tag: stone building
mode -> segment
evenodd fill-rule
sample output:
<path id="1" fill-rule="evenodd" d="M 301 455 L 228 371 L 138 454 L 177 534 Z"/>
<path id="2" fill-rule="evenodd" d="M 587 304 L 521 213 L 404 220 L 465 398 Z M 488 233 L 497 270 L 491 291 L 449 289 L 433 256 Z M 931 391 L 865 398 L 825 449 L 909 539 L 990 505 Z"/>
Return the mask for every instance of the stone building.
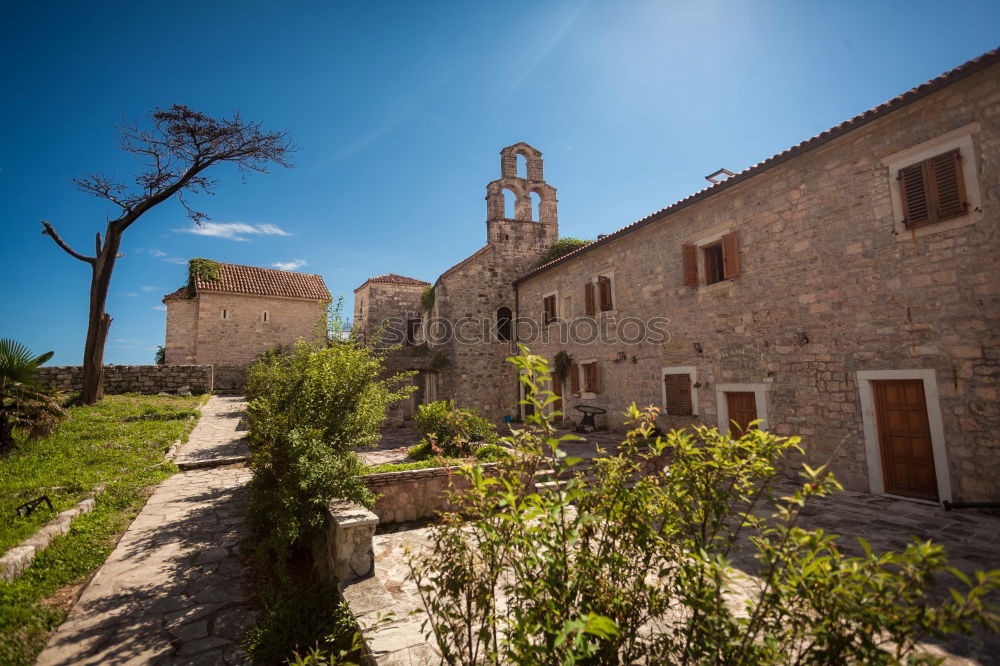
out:
<path id="1" fill-rule="evenodd" d="M 310 339 L 325 333 L 326 309 L 330 299 L 330 294 L 321 276 L 219 262 L 217 280 L 197 279 L 191 291 L 184 287 L 164 297 L 163 302 L 167 306 L 165 357 L 167 364 L 209 364 L 219 366 L 245 366 L 262 352 L 280 345 L 289 345 L 301 339 Z"/>
<path id="2" fill-rule="evenodd" d="M 521 342 L 551 361 L 562 351 L 572 360 L 567 376 L 554 384 L 566 415 L 577 420 L 577 405 L 606 408 L 603 425 L 620 429 L 628 403 L 660 405 L 663 429 L 698 423 L 743 429 L 758 418 L 763 429 L 802 436 L 806 462 L 829 465 L 847 488 L 932 501 L 1000 501 L 1000 242 L 1000 53 L 993 51 L 743 171 L 714 174 L 709 187 L 543 266 L 535 265 L 557 236 L 554 190 L 542 182 L 540 153 L 521 143 L 502 152 L 502 178 L 488 186 L 488 245 L 440 276 L 435 285 L 434 306 L 423 326 L 430 355 L 442 354 L 435 392 L 494 419 L 518 412 L 515 382 L 502 360 Z M 496 328 L 480 342 L 455 340 L 462 322 L 502 321 L 510 315 L 516 325 Z M 504 214 L 495 193 L 506 186 L 514 191 L 518 201 L 513 219 Z M 533 221 L 523 197 L 533 190 L 544 196 L 540 219 Z M 518 179 L 507 166 L 518 153 L 528 158 L 528 178 Z M 435 334 L 434 327 L 451 326 L 452 336 Z"/>

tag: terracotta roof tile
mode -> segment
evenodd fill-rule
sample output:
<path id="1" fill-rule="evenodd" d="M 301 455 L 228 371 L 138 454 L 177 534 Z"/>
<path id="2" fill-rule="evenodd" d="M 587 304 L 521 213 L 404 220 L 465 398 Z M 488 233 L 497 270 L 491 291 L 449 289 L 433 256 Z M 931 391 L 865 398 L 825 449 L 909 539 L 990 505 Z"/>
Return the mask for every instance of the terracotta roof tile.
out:
<path id="1" fill-rule="evenodd" d="M 372 277 L 367 280 L 354 291 L 356 291 L 362 287 L 369 283 L 384 283 L 414 286 L 428 286 L 431 284 L 425 281 L 390 273 Z"/>
<path id="2" fill-rule="evenodd" d="M 1000 63 L 1000 49 L 994 49 L 910 90 L 891 99 L 741 171 L 734 176 L 710 186 L 609 234 L 602 238 L 532 270 L 515 280 L 516 284 L 599 246 L 612 241 L 624 235 L 732 186 L 768 169 L 862 126 L 904 106 L 965 78 Z"/>
<path id="3" fill-rule="evenodd" d="M 331 296 L 321 276 L 253 266 L 238 265 L 219 262 L 219 280 L 197 280 L 196 287 L 197 292 L 221 292 L 322 300 L 330 300 Z M 186 296 L 186 288 L 182 288 L 164 298 L 168 298 Z"/>

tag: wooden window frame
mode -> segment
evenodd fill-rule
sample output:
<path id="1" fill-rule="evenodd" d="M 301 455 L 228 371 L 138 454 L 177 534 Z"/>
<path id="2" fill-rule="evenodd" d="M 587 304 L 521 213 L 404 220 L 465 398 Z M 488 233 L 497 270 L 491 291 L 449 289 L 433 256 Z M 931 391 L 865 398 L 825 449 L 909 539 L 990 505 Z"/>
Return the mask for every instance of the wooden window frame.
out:
<path id="1" fill-rule="evenodd" d="M 722 242 L 720 241 L 701 246 L 701 257 L 704 269 L 704 285 L 716 284 L 725 280 L 724 273 L 724 265 L 725 261 Z"/>
<path id="2" fill-rule="evenodd" d="M 552 292 L 543 295 L 543 325 L 548 325 L 558 319 L 558 292 Z"/>
<path id="3" fill-rule="evenodd" d="M 673 375 L 688 375 L 690 382 L 690 392 L 691 412 L 690 416 L 696 418 L 699 416 L 698 393 L 697 369 L 693 366 L 675 366 L 661 368 L 661 386 L 662 402 L 664 414 L 669 414 L 669 405 L 666 387 L 666 377 Z"/>
<path id="4" fill-rule="evenodd" d="M 981 192 L 977 170 L 977 150 L 972 137 L 980 133 L 980 122 L 974 122 L 929 140 L 881 158 L 881 164 L 886 167 L 885 176 L 891 202 L 893 231 L 897 242 L 912 243 L 913 238 L 944 232 L 981 221 L 984 217 Z M 956 149 L 961 150 L 961 178 L 965 191 L 966 211 L 962 214 L 931 222 L 922 222 L 908 226 L 905 221 L 907 212 L 898 178 L 900 171 L 929 159 L 949 152 Z"/>
<path id="5" fill-rule="evenodd" d="M 771 390 L 772 384 L 766 383 L 734 383 L 730 384 L 716 384 L 717 413 L 718 417 L 718 430 L 724 434 L 728 434 L 730 430 L 728 411 L 728 405 L 725 394 L 729 392 L 753 392 L 755 396 L 755 402 L 757 417 L 760 421 L 758 429 L 764 431 L 769 429 L 767 393 Z"/>
<path id="6" fill-rule="evenodd" d="M 912 229 L 941 222 L 966 215 L 969 210 L 969 203 L 964 182 L 963 154 L 960 148 L 954 148 L 898 169 L 896 175 L 903 212 L 902 223 L 906 229 Z M 943 208 L 942 199 L 947 196 L 950 200 Z M 948 178 L 953 178 L 953 186 L 949 187 L 946 182 Z M 942 194 L 943 187 L 946 191 L 955 189 L 947 195 Z"/>
<path id="7" fill-rule="evenodd" d="M 593 360 L 580 363 L 583 381 L 582 392 L 595 395 L 601 392 L 600 366 L 598 360 Z"/>
<path id="8" fill-rule="evenodd" d="M 682 285 L 689 287 L 705 287 L 735 279 L 741 275 L 741 262 L 740 231 L 728 229 L 724 231 L 710 232 L 700 238 L 694 239 L 681 246 Z M 715 253 L 719 247 L 718 272 L 714 275 L 710 270 L 709 252 Z"/>
<path id="9" fill-rule="evenodd" d="M 596 316 L 600 313 L 609 312 L 614 313 L 616 300 L 615 289 L 615 274 L 613 270 L 605 270 L 591 276 L 584 286 L 584 293 L 585 315 L 590 316 Z"/>

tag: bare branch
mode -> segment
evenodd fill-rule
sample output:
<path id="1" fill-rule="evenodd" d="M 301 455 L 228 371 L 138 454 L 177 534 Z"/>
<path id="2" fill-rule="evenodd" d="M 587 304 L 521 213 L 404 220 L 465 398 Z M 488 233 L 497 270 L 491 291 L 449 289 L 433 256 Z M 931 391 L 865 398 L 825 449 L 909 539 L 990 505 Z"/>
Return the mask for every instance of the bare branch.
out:
<path id="1" fill-rule="evenodd" d="M 71 256 L 82 261 L 93 265 L 97 259 L 82 255 L 74 251 L 58 234 L 49 222 L 42 220 L 41 222 L 44 228 L 41 235 L 48 235 L 53 239 L 56 244 Z"/>

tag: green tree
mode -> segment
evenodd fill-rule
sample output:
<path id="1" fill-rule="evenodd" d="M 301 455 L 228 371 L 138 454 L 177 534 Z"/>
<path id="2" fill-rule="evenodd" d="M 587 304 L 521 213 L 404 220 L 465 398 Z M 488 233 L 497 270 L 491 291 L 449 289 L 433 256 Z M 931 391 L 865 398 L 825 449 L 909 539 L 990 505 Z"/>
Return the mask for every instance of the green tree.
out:
<path id="1" fill-rule="evenodd" d="M 181 105 L 173 105 L 168 110 L 156 109 L 151 114 L 151 128 L 137 122 L 124 124 L 119 128 L 122 150 L 135 156 L 141 167 L 132 184 L 99 174 L 89 174 L 75 181 L 77 189 L 108 201 L 120 210 L 120 214 L 107 222 L 104 237 L 97 233 L 95 255 L 89 256 L 75 251 L 56 231 L 48 221 L 42 221 L 44 235 L 49 235 L 57 245 L 72 257 L 90 265 L 91 275 L 89 317 L 83 360 L 83 383 L 80 399 L 83 404 L 93 404 L 103 397 L 103 364 L 104 350 L 112 318 L 104 311 L 110 284 L 124 232 L 152 208 L 175 197 L 185 208 L 193 221 L 200 224 L 209 218 L 206 214 L 192 208 L 185 195 L 211 192 L 215 182 L 203 172 L 222 163 L 234 164 L 245 176 L 247 172 L 267 173 L 267 166 L 272 163 L 288 167 L 290 153 L 296 150 L 285 132 L 262 132 L 260 124 L 243 120 L 238 113 L 227 119 L 215 119 Z"/>
<path id="2" fill-rule="evenodd" d="M 515 431 L 509 441 L 518 455 L 491 474 L 472 464 L 463 471 L 470 489 L 453 497 L 458 507 L 433 533 L 430 550 L 410 560 L 411 572 L 428 613 L 426 626 L 449 664 L 834 664 L 853 663 L 902 664 L 934 661 L 920 652 L 919 641 L 968 630 L 977 622 L 996 632 L 1000 617 L 984 596 L 1000 587 L 1000 571 L 977 572 L 972 580 L 955 571 L 965 590 L 939 600 L 932 589 L 936 577 L 947 570 L 943 549 L 931 543 L 913 542 L 902 551 L 876 554 L 863 542 L 864 556 L 848 557 L 838 548 L 836 536 L 800 524 L 805 505 L 841 488 L 829 473 L 804 467 L 801 485 L 785 491 L 779 483 L 779 460 L 799 442 L 753 429 L 736 440 L 706 427 L 654 437 L 655 408 L 629 410 L 634 427 L 614 455 L 597 459 L 593 480 L 585 484 L 560 445 L 571 436 L 556 437 L 547 363 L 523 350 L 514 360 L 534 411 L 525 430 Z M 562 482 L 537 489 L 531 480 L 541 463 Z"/>
<path id="3" fill-rule="evenodd" d="M 64 416 L 64 412 L 50 391 L 45 390 L 37 381 L 37 370 L 54 355 L 52 351 L 35 356 L 22 344 L 10 339 L 0 339 L 0 453 L 6 453 L 14 444 L 14 428 L 23 428 L 32 437 L 42 436 L 60 419 Z"/>

